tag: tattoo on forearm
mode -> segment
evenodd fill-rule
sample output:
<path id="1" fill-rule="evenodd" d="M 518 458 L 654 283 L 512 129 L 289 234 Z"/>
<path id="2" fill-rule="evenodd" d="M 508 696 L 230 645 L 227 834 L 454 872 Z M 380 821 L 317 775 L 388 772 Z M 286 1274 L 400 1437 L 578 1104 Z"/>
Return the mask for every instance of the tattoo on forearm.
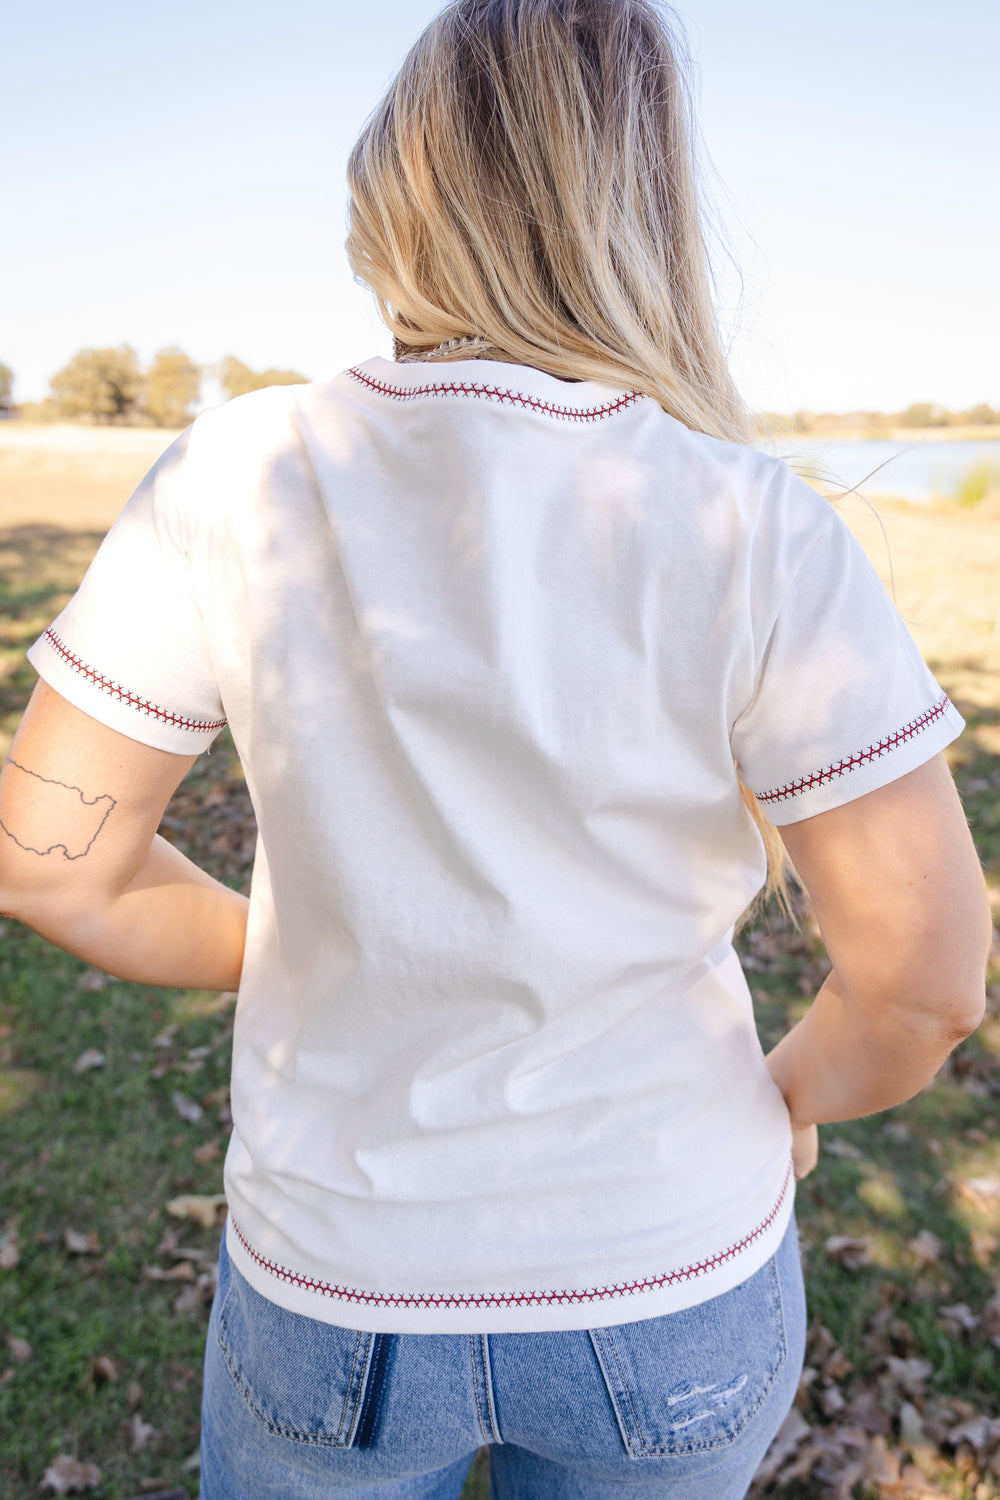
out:
<path id="1" fill-rule="evenodd" d="M 41 776 L 8 758 L 6 765 L 22 775 L 60 790 L 56 793 L 45 792 L 43 809 L 37 806 L 29 790 L 15 798 L 15 807 L 5 814 L 7 821 L 0 820 L 0 829 L 22 849 L 43 857 L 61 850 L 66 861 L 81 859 L 89 852 L 116 803 L 116 799 L 105 794 L 89 799 L 79 787 Z M 59 830 L 53 841 L 54 829 Z"/>

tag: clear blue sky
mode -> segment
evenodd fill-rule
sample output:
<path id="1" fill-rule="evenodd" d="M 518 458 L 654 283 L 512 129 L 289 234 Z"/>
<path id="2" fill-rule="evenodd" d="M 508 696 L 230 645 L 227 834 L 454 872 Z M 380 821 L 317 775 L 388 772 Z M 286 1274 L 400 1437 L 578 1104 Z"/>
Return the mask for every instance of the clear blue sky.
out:
<path id="1" fill-rule="evenodd" d="M 43 396 L 51 374 L 81 346 L 131 342 L 143 358 L 174 342 L 205 364 L 231 351 L 254 366 L 290 366 L 318 379 L 389 345 L 364 293 L 353 284 L 344 260 L 344 164 L 351 143 L 402 54 L 438 6 L 425 0 L 282 0 L 175 0 L 167 7 L 129 0 L 34 0 L 6 7 L 0 37 L 0 359 L 13 368 L 20 398 Z M 753 404 L 774 409 L 898 408 L 925 398 L 958 408 L 983 400 L 1000 407 L 1000 114 L 996 106 L 1000 11 L 994 0 L 839 0 L 835 7 L 790 0 L 681 0 L 698 77 L 703 137 L 713 169 L 709 185 L 743 283 L 743 305 L 732 351 L 736 373 Z M 739 295 L 735 271 L 720 265 L 723 314 L 731 326 Z"/>

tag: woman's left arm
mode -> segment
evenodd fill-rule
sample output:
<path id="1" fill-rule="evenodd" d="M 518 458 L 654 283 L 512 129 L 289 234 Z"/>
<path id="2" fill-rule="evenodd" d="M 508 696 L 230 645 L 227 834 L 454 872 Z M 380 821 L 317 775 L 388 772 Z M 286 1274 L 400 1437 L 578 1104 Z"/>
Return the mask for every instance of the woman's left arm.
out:
<path id="1" fill-rule="evenodd" d="M 0 912 L 16 918 L 59 947 L 120 978 L 154 985 L 236 991 L 242 967 L 248 900 L 211 877 L 155 833 L 167 803 L 196 758 L 151 748 L 99 723 L 41 681 L 37 684 L 0 775 Z"/>

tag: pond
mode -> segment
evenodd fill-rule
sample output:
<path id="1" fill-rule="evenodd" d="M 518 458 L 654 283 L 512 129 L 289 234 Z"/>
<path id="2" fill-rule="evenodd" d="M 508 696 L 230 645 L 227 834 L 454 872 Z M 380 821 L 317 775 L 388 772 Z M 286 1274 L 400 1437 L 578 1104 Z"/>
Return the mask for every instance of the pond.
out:
<path id="1" fill-rule="evenodd" d="M 916 502 L 926 502 L 934 498 L 963 498 L 971 504 L 978 492 L 1000 491 L 1000 438 L 985 440 L 937 440 L 918 437 L 902 441 L 882 439 L 833 440 L 792 436 L 773 441 L 769 449 L 784 459 L 806 477 L 847 489 L 858 488 L 868 496 L 897 496 Z"/>

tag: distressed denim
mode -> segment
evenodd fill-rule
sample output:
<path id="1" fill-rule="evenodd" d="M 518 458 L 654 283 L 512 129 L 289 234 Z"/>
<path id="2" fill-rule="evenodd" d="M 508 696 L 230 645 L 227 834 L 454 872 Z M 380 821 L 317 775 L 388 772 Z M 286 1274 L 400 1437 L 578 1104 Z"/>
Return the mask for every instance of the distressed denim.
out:
<path id="1" fill-rule="evenodd" d="M 740 1500 L 794 1397 L 803 1361 L 806 1306 L 794 1219 L 778 1252 L 760 1271 L 732 1290 L 697 1306 L 662 1317 L 587 1331 L 475 1335 L 386 1335 L 347 1330 L 286 1311 L 254 1291 L 228 1261 L 224 1243 L 207 1347 L 202 1440 L 202 1500 L 457 1500 L 477 1448 L 489 1444 L 492 1500 L 599 1500 L 667 1496 L 682 1500 Z"/>

